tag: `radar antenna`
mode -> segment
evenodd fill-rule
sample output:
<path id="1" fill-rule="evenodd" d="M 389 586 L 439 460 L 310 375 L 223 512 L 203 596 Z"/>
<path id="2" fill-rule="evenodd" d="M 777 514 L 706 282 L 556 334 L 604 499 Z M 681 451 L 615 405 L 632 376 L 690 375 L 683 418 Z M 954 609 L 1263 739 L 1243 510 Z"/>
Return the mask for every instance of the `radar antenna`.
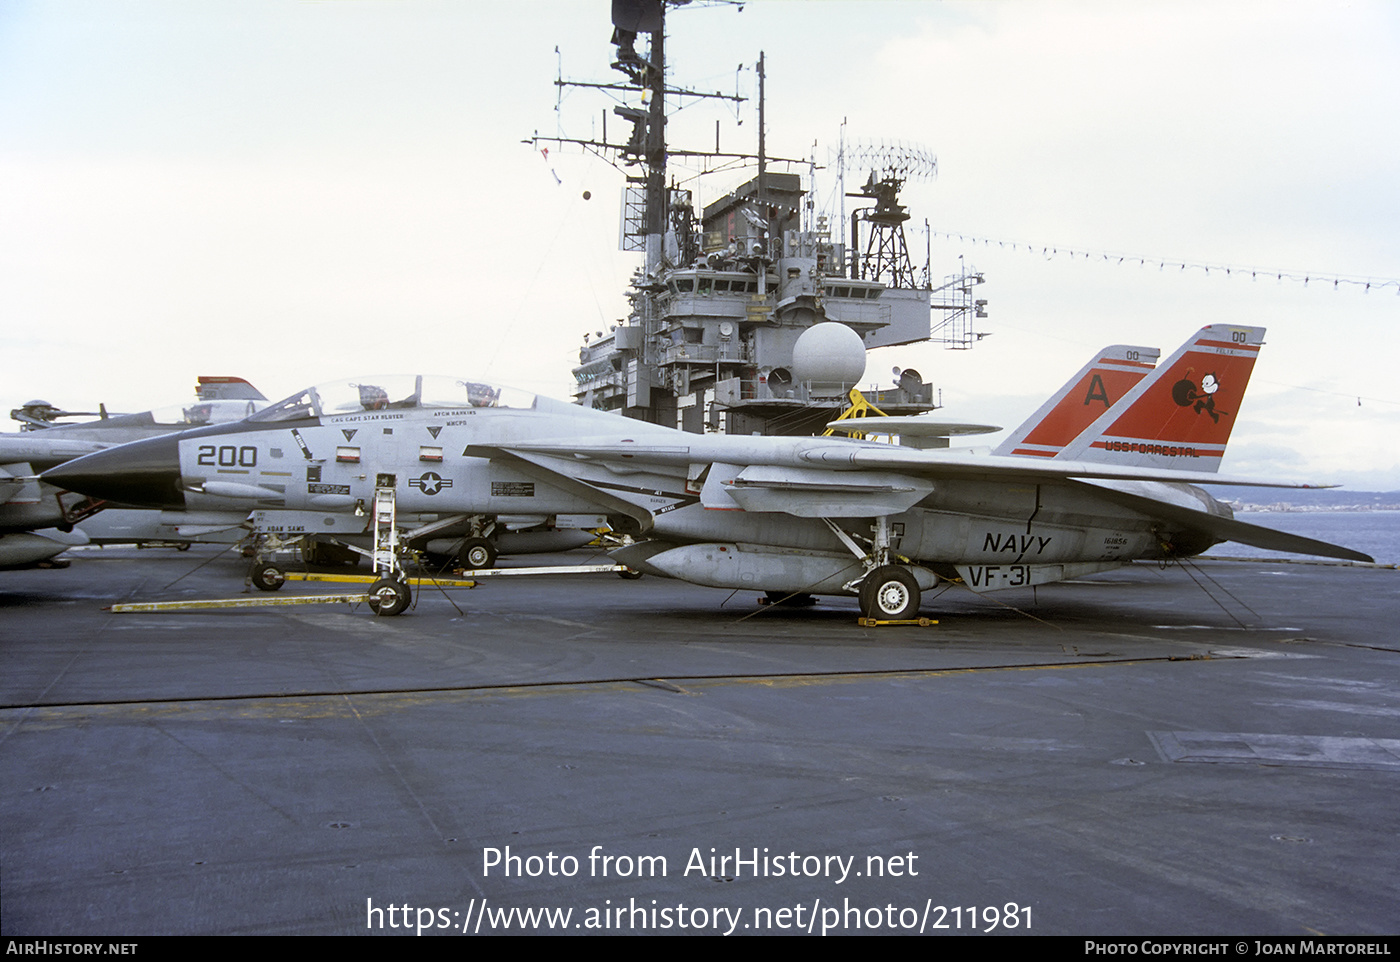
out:
<path id="1" fill-rule="evenodd" d="M 851 252 L 850 275 L 853 279 L 877 280 L 896 288 L 912 289 L 918 285 L 908 251 L 903 225 L 909 218 L 908 209 L 899 203 L 899 192 L 907 181 L 933 179 L 937 173 L 937 158 L 923 146 L 896 141 L 858 141 L 843 149 L 844 167 L 848 169 L 867 169 L 870 175 L 860 192 L 845 196 L 874 201 L 874 206 L 853 211 L 851 218 Z M 862 247 L 859 226 L 862 220 L 869 226 L 866 242 Z"/>

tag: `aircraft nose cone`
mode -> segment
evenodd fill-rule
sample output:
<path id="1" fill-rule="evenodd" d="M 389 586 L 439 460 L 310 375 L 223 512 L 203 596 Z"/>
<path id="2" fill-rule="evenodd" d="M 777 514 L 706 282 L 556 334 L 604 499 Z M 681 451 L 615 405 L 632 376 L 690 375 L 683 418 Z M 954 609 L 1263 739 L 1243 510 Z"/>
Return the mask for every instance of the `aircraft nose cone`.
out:
<path id="1" fill-rule="evenodd" d="M 108 501 L 144 507 L 184 509 L 185 501 L 181 486 L 178 442 L 171 435 L 128 443 L 66 462 L 43 473 L 41 479 L 60 488 Z"/>

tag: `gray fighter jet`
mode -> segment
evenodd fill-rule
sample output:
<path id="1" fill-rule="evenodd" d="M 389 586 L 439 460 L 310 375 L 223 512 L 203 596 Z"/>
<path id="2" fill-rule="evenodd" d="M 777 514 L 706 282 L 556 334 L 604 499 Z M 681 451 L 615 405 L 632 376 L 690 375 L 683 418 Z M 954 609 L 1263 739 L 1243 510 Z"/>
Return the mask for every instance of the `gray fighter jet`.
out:
<path id="1" fill-rule="evenodd" d="M 78 424 L 58 420 L 72 415 L 42 401 L 33 401 L 10 413 L 25 426 L 20 432 L 0 435 L 0 567 L 22 566 L 50 559 L 69 547 L 89 543 L 88 533 L 75 526 L 104 506 L 99 502 L 38 481 L 35 474 L 81 456 L 136 440 L 183 431 L 194 427 L 237 422 L 268 405 L 265 397 L 242 378 L 201 376 L 198 380 L 195 401 L 137 413 L 106 416 Z M 121 534 L 103 540 L 136 541 L 180 537 L 181 527 L 192 537 L 238 528 L 248 512 L 231 516 L 225 510 L 200 519 L 186 514 L 163 519 L 152 511 L 122 512 Z"/>
<path id="2" fill-rule="evenodd" d="M 788 593 L 856 595 L 868 616 L 905 619 L 919 610 L 921 592 L 941 581 L 958 581 L 976 591 L 1035 585 L 1118 567 L 1132 560 L 1190 556 L 1226 539 L 1277 550 L 1370 561 L 1357 551 L 1234 520 L 1228 508 L 1195 484 L 1296 486 L 1216 474 L 1265 332 L 1261 328 L 1215 325 L 1204 328 L 1166 362 L 1139 379 L 1067 443 L 1064 429 L 1040 456 L 971 454 L 845 438 L 694 435 L 483 383 L 433 375 L 366 378 L 311 387 L 236 424 L 214 426 L 135 443 L 69 462 L 44 474 L 45 482 L 97 497 L 167 509 L 201 510 L 235 501 L 268 512 L 363 513 L 379 489 L 392 488 L 399 511 L 436 515 L 442 525 L 476 524 L 505 518 L 551 520 L 557 528 L 592 527 L 604 521 L 638 540 L 613 555 L 632 568 L 706 585 Z M 1101 403 L 1087 387 L 1082 407 Z M 1064 409 L 1069 392 L 1050 408 Z"/>

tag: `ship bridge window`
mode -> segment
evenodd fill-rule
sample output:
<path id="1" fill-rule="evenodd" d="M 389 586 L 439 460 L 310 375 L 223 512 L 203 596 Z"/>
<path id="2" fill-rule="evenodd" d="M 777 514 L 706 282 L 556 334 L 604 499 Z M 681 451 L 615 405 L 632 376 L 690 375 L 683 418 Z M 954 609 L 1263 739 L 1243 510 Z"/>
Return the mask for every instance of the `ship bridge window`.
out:
<path id="1" fill-rule="evenodd" d="M 692 278 L 680 278 L 673 282 L 674 289 L 679 293 L 692 292 L 694 288 L 694 282 Z"/>
<path id="2" fill-rule="evenodd" d="M 851 292 L 850 288 L 846 287 L 835 287 L 830 290 L 830 296 L 844 298 L 850 296 Z"/>
<path id="3" fill-rule="evenodd" d="M 730 288 L 730 282 L 726 280 L 716 280 L 714 283 L 714 288 L 715 292 L 727 292 Z"/>

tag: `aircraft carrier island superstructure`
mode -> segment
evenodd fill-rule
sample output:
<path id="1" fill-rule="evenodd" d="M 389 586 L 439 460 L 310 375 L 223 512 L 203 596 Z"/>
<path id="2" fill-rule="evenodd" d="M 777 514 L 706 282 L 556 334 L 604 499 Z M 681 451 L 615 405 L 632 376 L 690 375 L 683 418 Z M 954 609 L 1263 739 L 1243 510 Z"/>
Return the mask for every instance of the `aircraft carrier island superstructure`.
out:
<path id="1" fill-rule="evenodd" d="M 853 213 L 820 214 L 800 174 L 768 170 L 770 163 L 816 170 L 813 162 L 771 157 L 766 152 L 762 56 L 758 63 L 758 146 L 755 154 L 680 150 L 666 145 L 666 103 L 689 97 L 744 99 L 672 88 L 665 83 L 665 4 L 659 0 L 622 0 L 613 4 L 615 68 L 627 78 L 619 83 L 582 85 L 608 89 L 625 100 L 612 113 L 632 128 L 623 142 L 589 139 L 535 137 L 535 143 L 580 144 L 614 161 L 627 175 L 620 232 L 622 249 L 646 254 L 629 290 L 630 314 L 606 330 L 585 337 L 574 372 L 578 403 L 696 432 L 816 434 L 848 404 L 848 392 L 864 380 L 865 349 L 935 340 L 954 347 L 969 347 L 981 336 L 970 329 L 974 318 L 985 317 L 985 301 L 972 296 L 983 276 L 966 271 L 934 283 L 928 260 L 918 272 L 911 262 L 903 227 L 910 214 L 899 202 L 899 189 L 910 179 L 932 175 L 936 162 L 927 152 L 907 145 L 843 145 L 836 170 L 858 169 L 869 177 L 855 198 Z M 667 157 L 698 158 L 708 169 L 753 163 L 758 174 L 698 211 L 693 191 L 667 183 Z M 868 401 L 890 415 L 924 412 L 936 406 L 933 388 L 915 370 L 895 371 L 894 387 L 864 393 Z M 634 46 L 641 34 L 651 38 L 645 57 Z"/>

